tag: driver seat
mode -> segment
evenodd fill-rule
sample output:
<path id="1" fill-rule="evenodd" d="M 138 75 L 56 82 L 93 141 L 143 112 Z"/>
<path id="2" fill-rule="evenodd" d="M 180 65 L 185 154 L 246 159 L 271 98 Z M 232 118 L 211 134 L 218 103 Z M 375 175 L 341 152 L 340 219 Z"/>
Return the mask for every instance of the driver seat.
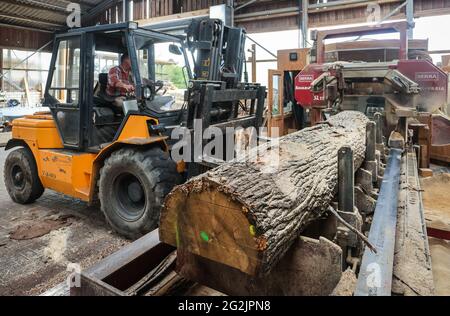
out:
<path id="1" fill-rule="evenodd" d="M 95 106 L 100 107 L 109 107 L 113 108 L 112 103 L 114 102 L 115 98 L 108 95 L 106 91 L 108 82 L 108 73 L 100 73 L 99 75 L 98 82 L 94 90 L 94 102 Z"/>

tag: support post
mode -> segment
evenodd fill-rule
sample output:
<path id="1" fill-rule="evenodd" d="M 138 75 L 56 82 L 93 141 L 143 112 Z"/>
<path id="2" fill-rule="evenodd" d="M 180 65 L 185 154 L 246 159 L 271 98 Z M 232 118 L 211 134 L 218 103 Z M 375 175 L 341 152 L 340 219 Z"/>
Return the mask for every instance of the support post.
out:
<path id="1" fill-rule="evenodd" d="M 406 144 L 408 137 L 408 118 L 406 117 L 400 117 L 398 121 L 397 128 L 396 130 L 399 132 L 404 139 Z"/>
<path id="2" fill-rule="evenodd" d="M 355 190 L 354 183 L 354 167 L 353 152 L 350 146 L 343 146 L 338 151 L 338 213 L 345 221 L 358 230 L 360 231 L 363 223 L 361 215 L 355 207 L 355 199 L 354 195 Z M 338 245 L 340 245 L 345 254 L 348 247 L 358 249 L 362 249 L 362 246 L 358 236 L 347 227 L 341 223 L 337 223 L 336 237 Z"/>
<path id="3" fill-rule="evenodd" d="M 376 150 L 378 150 L 380 154 L 380 158 L 384 163 L 385 159 L 385 150 L 383 138 L 384 137 L 383 132 L 383 125 L 384 127 L 383 117 L 381 113 L 377 112 L 374 116 L 376 124 Z"/>
<path id="4" fill-rule="evenodd" d="M 365 168 L 372 173 L 372 182 L 376 183 L 378 179 L 378 167 L 376 159 L 376 126 L 375 122 L 371 121 L 366 124 L 366 157 Z"/>
<path id="5" fill-rule="evenodd" d="M 2 73 L 3 75 L 3 50 L 4 49 L 0 48 L 0 90 L 3 90 L 3 78 Z"/>
<path id="6" fill-rule="evenodd" d="M 302 44 L 301 48 L 306 48 L 307 46 L 308 23 L 308 11 L 309 1 L 307 0 L 302 0 L 302 9 L 301 7 L 302 13 L 302 22 L 301 26 L 302 36 Z"/>
<path id="7" fill-rule="evenodd" d="M 130 21 L 130 1 L 128 0 L 123 0 L 123 21 L 126 22 Z"/>
<path id="8" fill-rule="evenodd" d="M 256 44 L 252 44 L 251 49 L 251 55 L 252 73 L 252 83 L 256 83 L 257 81 L 256 77 L 257 75 L 257 71 L 256 66 L 257 68 L 256 57 Z"/>
<path id="9" fill-rule="evenodd" d="M 366 136 L 366 160 L 369 161 L 374 161 L 376 158 L 375 153 L 376 149 L 375 145 L 376 133 L 376 127 L 375 123 L 371 121 L 367 123 Z"/>
<path id="10" fill-rule="evenodd" d="M 376 112 L 374 116 L 376 124 L 376 144 L 383 144 L 383 124 L 382 117 L 381 113 Z"/>
<path id="11" fill-rule="evenodd" d="M 353 156 L 353 152 L 350 146 L 343 146 L 338 152 L 338 210 L 344 212 L 353 212 L 354 208 L 354 175 Z"/>
<path id="12" fill-rule="evenodd" d="M 408 32 L 407 30 L 408 35 L 408 39 L 413 39 L 414 35 L 414 0 L 406 0 L 406 16 L 408 24 Z"/>

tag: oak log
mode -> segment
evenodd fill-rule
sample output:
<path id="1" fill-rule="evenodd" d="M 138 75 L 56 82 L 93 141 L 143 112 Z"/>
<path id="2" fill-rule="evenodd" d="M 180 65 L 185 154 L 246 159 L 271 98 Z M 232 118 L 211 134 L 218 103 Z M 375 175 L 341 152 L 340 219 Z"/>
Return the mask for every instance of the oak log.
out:
<path id="1" fill-rule="evenodd" d="M 362 112 L 346 111 L 333 116 L 326 122 L 280 138 L 277 150 L 268 146 L 261 146 L 258 151 L 253 151 L 245 161 L 231 161 L 190 180 L 184 184 L 177 187 L 167 196 L 161 213 L 160 224 L 160 237 L 161 241 L 200 256 L 235 268 L 250 275 L 266 275 L 276 264 L 308 224 L 323 216 L 336 194 L 338 182 L 337 155 L 340 148 L 345 145 L 350 146 L 353 151 L 355 171 L 359 168 L 364 160 L 366 147 L 365 138 L 367 118 Z M 273 168 L 274 155 L 277 155 L 279 163 L 277 168 Z"/>

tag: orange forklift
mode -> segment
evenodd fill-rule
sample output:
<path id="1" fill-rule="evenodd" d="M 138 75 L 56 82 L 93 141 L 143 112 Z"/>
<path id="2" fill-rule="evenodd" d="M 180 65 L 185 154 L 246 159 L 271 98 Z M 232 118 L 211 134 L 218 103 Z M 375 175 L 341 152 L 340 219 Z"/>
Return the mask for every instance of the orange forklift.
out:
<path id="1" fill-rule="evenodd" d="M 137 27 L 135 22 L 79 28 L 55 36 L 51 64 L 46 85 L 43 106 L 49 107 L 50 112 L 31 115 L 13 121 L 12 136 L 5 149 L 12 150 L 5 161 L 4 178 L 8 193 L 15 202 L 22 204 L 32 203 L 42 195 L 45 189 L 51 189 L 90 203 L 98 199 L 106 219 L 115 231 L 129 238 L 137 238 L 155 228 L 158 222 L 160 209 L 165 197 L 175 185 L 203 170 L 202 161 L 195 164 L 172 160 L 170 155 L 173 143 L 170 139 L 172 130 L 183 125 L 192 133 L 193 121 L 200 118 L 204 129 L 215 126 L 223 130 L 230 126 L 261 127 L 266 89 L 257 84 L 241 83 L 244 55 L 245 33 L 243 29 L 225 26 L 222 21 L 214 19 L 194 20 L 182 37 Z M 120 55 L 125 53 L 130 57 L 132 68 L 132 80 L 136 88 L 135 95 L 128 97 L 121 110 L 112 106 L 113 99 L 107 94 L 108 68 L 116 64 Z M 175 88 L 157 67 L 168 63 L 184 78 L 185 85 Z M 242 102 L 250 102 L 247 113 L 241 109 Z"/>

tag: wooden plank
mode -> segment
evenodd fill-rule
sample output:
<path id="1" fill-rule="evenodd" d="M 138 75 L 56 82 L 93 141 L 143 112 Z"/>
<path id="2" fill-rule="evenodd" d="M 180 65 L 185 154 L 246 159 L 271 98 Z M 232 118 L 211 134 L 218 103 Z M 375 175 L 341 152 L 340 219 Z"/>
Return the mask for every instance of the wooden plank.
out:
<path id="1" fill-rule="evenodd" d="M 389 48 L 398 50 L 400 46 L 399 40 L 395 39 L 390 39 L 386 40 L 371 40 L 365 41 L 343 42 L 327 44 L 325 46 L 326 51 L 330 52 L 331 51 L 354 50 L 365 49 L 387 49 Z M 409 40 L 408 46 L 409 50 L 421 50 L 428 51 L 428 40 Z"/>
<path id="2" fill-rule="evenodd" d="M 427 227 L 427 233 L 429 237 L 431 237 L 444 240 L 450 240 L 450 230 L 448 229 L 445 230 L 428 226 Z"/>
<path id="3" fill-rule="evenodd" d="M 34 106 L 31 103 L 31 98 L 29 88 L 28 80 L 27 76 L 25 76 L 23 77 L 24 85 L 25 94 L 27 102 L 27 106 L 29 107 Z"/>
<path id="4" fill-rule="evenodd" d="M 450 163 L 450 120 L 448 117 L 441 115 L 433 115 L 433 131 L 431 151 L 431 159 L 438 160 L 444 162 Z"/>
<path id="5" fill-rule="evenodd" d="M 173 1 L 169 1 L 169 10 L 168 8 L 169 12 L 168 15 L 172 15 L 176 12 L 174 12 L 174 8 L 173 3 L 174 5 Z"/>
<path id="6" fill-rule="evenodd" d="M 426 178 L 428 177 L 432 177 L 433 175 L 433 170 L 431 169 L 424 168 L 420 168 L 419 171 L 419 176 L 422 177 Z"/>
<path id="7" fill-rule="evenodd" d="M 180 13 L 167 16 L 159 17 L 153 17 L 149 19 L 144 19 L 135 21 L 142 27 L 147 25 L 165 21 L 172 20 L 181 19 L 194 18 L 200 16 L 204 16 L 209 15 L 209 9 L 204 9 L 206 10 L 202 10 L 185 13 Z"/>
<path id="8" fill-rule="evenodd" d="M 158 16 L 156 14 L 156 1 L 158 0 L 151 0 L 151 17 L 154 17 Z"/>
<path id="9" fill-rule="evenodd" d="M 443 216 L 435 210 L 433 213 L 429 211 L 425 214 L 427 230 L 429 232 L 429 236 L 441 239 L 450 240 L 449 235 L 450 237 L 450 219 L 446 214 Z"/>
<path id="10" fill-rule="evenodd" d="M 448 206 L 450 205 L 450 174 L 446 173 L 442 174 L 437 173 L 433 177 L 429 178 L 421 179 L 421 186 L 423 190 L 423 202 L 425 210 L 425 214 L 426 224 L 431 237 L 447 239 L 442 237 L 450 233 L 450 210 Z"/>

